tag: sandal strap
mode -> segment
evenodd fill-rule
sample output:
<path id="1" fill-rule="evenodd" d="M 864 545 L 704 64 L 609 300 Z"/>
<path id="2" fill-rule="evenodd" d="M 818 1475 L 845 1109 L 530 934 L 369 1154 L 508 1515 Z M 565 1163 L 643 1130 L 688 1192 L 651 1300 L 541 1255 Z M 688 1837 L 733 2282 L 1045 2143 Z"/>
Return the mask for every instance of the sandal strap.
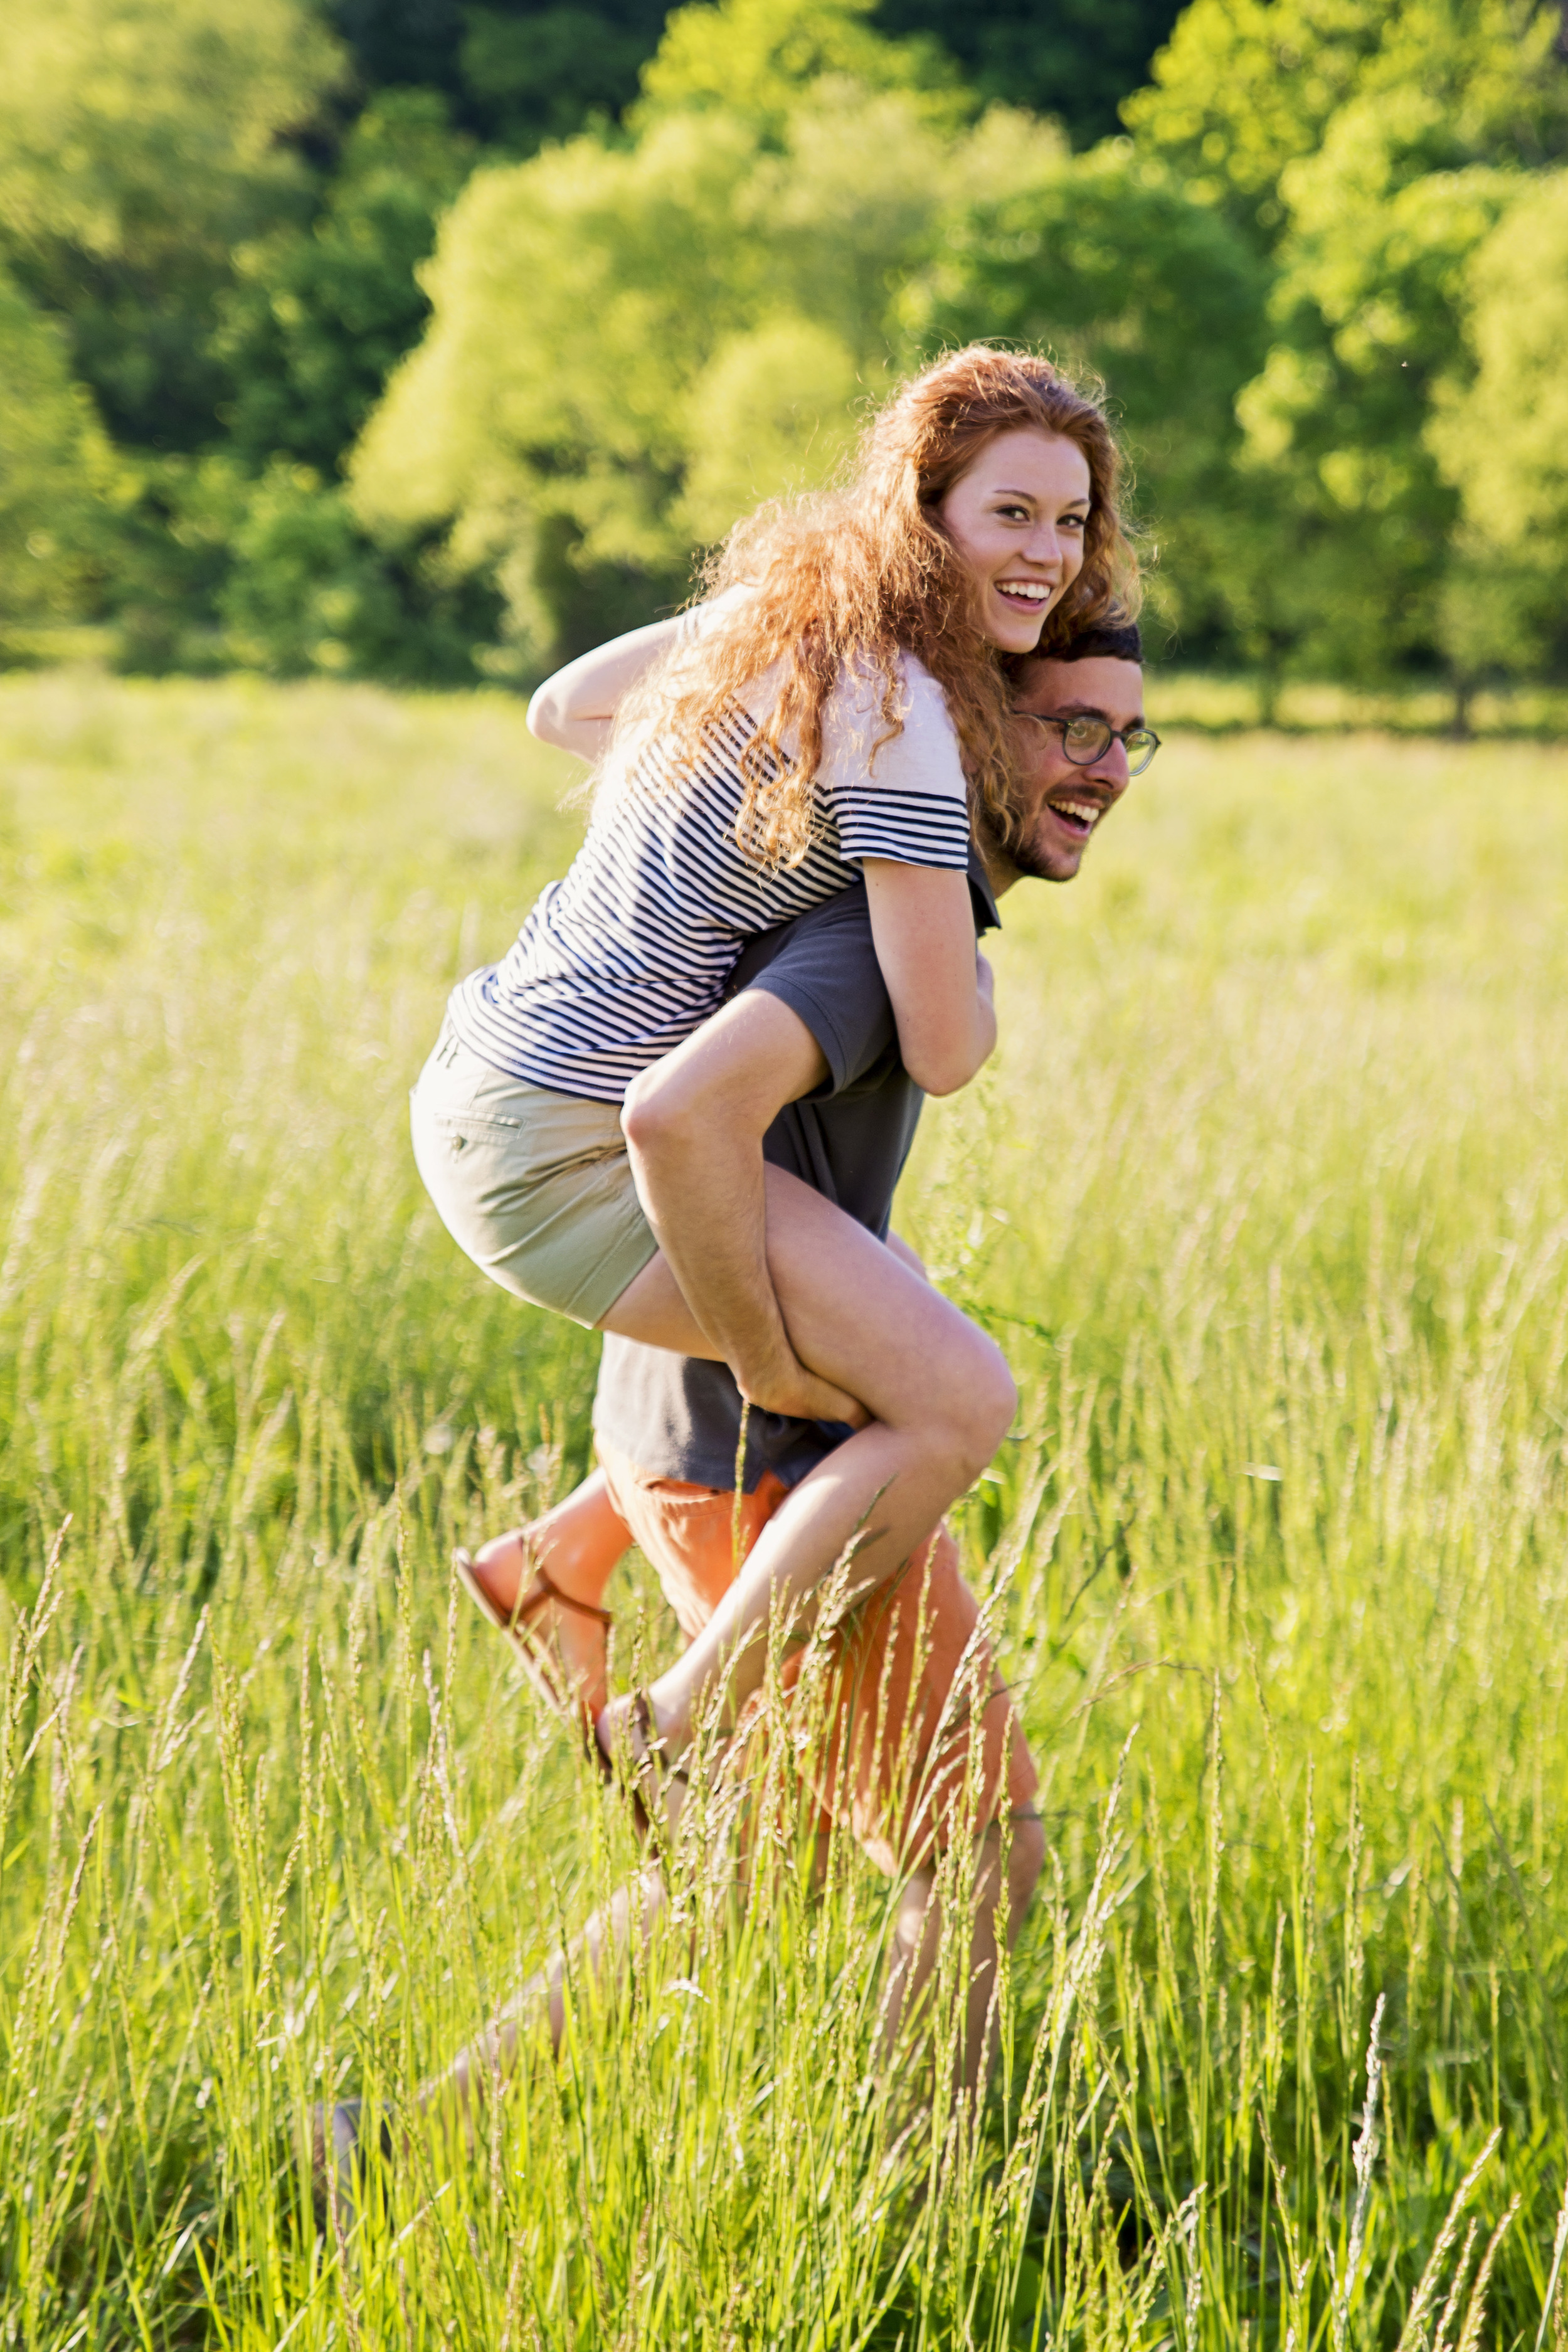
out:
<path id="1" fill-rule="evenodd" d="M 524 1588 L 514 1608 L 508 1628 L 524 1622 L 541 1606 L 552 1601 L 602 1625 L 606 1631 L 614 1625 L 614 1613 L 572 1596 L 559 1587 L 542 1564 L 531 1560 L 532 1582 L 542 1590 L 536 1592 Z"/>

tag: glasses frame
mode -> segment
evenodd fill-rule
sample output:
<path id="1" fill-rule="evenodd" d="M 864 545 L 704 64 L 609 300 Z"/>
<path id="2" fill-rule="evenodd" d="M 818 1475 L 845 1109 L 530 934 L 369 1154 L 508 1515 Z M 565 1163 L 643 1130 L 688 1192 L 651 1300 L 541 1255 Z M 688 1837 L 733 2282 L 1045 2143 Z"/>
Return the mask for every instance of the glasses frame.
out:
<path id="1" fill-rule="evenodd" d="M 1107 721 L 1090 719 L 1086 713 L 1069 717 L 1016 709 L 1011 714 L 1029 719 L 1042 725 L 1059 727 L 1063 731 L 1063 753 L 1073 765 L 1088 768 L 1102 759 L 1114 742 L 1120 741 L 1127 757 L 1129 778 L 1144 773 L 1161 746 L 1162 740 L 1154 730 L 1146 727 L 1125 730 L 1112 729 Z M 1086 758 L 1075 754 L 1067 744 L 1067 732 L 1071 727 L 1092 724 L 1103 729 L 1104 740 Z M 1129 737 L 1142 737 L 1148 747 L 1145 754 L 1135 761 Z"/>

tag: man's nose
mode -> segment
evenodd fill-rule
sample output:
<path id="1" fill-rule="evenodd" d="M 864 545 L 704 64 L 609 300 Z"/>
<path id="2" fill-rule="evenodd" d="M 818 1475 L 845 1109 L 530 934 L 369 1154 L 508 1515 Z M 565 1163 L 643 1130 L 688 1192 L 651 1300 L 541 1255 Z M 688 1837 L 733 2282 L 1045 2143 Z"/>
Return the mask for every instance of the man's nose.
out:
<path id="1" fill-rule="evenodd" d="M 1125 746 L 1120 739 L 1114 739 L 1106 749 L 1084 772 L 1089 777 L 1110 791 L 1113 798 L 1120 798 L 1128 787 L 1131 780 L 1128 757 Z"/>

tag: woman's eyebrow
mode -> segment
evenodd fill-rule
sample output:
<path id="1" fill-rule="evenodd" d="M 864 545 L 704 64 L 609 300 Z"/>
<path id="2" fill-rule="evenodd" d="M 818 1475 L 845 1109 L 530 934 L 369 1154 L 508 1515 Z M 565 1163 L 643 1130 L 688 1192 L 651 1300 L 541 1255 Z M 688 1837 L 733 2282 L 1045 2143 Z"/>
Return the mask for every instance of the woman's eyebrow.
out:
<path id="1" fill-rule="evenodd" d="M 989 495 L 1005 496 L 1026 499 L 1037 503 L 1049 503 L 1049 499 L 1042 501 L 1036 491 L 1005 486 L 996 486 Z M 1091 503 L 1092 493 L 1074 493 L 1060 500 L 1061 505 L 1076 505 L 1086 506 Z"/>

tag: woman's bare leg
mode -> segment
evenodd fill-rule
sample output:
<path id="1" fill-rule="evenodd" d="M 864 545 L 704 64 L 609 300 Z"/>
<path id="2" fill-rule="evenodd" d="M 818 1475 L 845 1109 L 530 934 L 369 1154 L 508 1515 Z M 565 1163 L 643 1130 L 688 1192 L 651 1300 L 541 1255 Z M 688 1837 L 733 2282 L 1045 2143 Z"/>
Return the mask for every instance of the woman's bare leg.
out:
<path id="1" fill-rule="evenodd" d="M 731 1591 L 682 1659 L 649 1688 L 656 1729 L 671 1753 L 689 1737 L 695 1709 L 718 1673 L 729 1671 L 737 1700 L 761 1680 L 770 1610 L 795 1611 L 856 1540 L 856 1583 L 868 1589 L 898 1570 L 990 1461 L 1016 1410 L 1016 1393 L 1005 1360 L 990 1339 L 875 1237 L 798 1180 L 767 1170 L 767 1266 L 800 1361 L 862 1401 L 876 1418 L 838 1447 L 795 1490 L 763 1530 Z M 605 1319 L 605 1327 L 650 1344 L 705 1357 L 712 1353 L 661 1257 L 651 1262 Z M 603 1734 L 614 1735 L 627 1702 L 614 1702 Z"/>
<path id="2" fill-rule="evenodd" d="M 595 1470 L 560 1503 L 523 1527 L 493 1538 L 475 1554 L 474 1568 L 489 1598 L 504 1615 L 511 1615 L 541 1566 L 564 1597 L 598 1610 L 612 1572 L 633 1541 L 611 1499 L 603 1470 Z M 530 1615 L 531 1633 L 558 1657 L 566 1685 L 576 1691 L 590 1717 L 600 1711 L 607 1696 L 605 1629 L 593 1618 L 552 1601 Z"/>

